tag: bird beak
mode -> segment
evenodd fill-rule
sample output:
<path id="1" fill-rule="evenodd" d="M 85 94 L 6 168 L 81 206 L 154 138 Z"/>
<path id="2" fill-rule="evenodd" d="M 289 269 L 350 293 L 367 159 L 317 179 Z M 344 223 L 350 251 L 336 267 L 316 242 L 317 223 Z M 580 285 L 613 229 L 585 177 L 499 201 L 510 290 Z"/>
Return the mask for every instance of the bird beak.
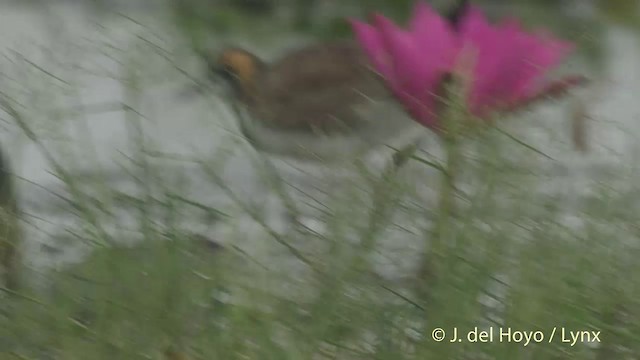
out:
<path id="1" fill-rule="evenodd" d="M 209 65 L 208 67 L 208 71 L 209 79 L 213 81 L 218 81 L 225 78 L 226 77 L 228 77 L 228 73 L 223 67 L 214 65 Z"/>
<path id="2" fill-rule="evenodd" d="M 208 77 L 211 82 L 224 82 L 231 83 L 237 81 L 235 75 L 230 72 L 229 69 L 223 66 L 216 64 L 207 63 L 207 67 Z"/>
<path id="3" fill-rule="evenodd" d="M 224 79 L 228 79 L 230 75 L 226 69 L 218 63 L 212 60 L 211 56 L 204 51 L 200 50 L 201 51 L 197 51 L 198 56 L 203 60 L 207 74 L 206 75 L 207 80 L 212 83 L 217 83 Z"/>
<path id="4" fill-rule="evenodd" d="M 216 66 L 211 66 L 207 68 L 209 69 L 207 78 L 211 89 L 219 96 L 228 96 L 234 93 L 234 89 L 233 85 L 235 82 L 233 75 L 226 69 L 222 67 Z"/>

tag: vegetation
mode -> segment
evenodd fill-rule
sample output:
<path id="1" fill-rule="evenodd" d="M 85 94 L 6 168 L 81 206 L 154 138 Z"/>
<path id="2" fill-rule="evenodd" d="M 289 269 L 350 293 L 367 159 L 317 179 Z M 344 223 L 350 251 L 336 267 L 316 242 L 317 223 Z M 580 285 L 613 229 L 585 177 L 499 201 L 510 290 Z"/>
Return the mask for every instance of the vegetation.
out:
<path id="1" fill-rule="evenodd" d="M 81 71 L 104 74 L 105 70 L 71 66 L 72 62 L 58 58 L 50 65 L 59 71 L 43 72 L 19 56 L 7 59 L 0 69 L 19 78 L 0 93 L 4 112 L 44 155 L 66 188 L 64 209 L 77 217 L 61 238 L 90 254 L 80 262 L 59 268 L 25 269 L 26 275 L 45 278 L 41 283 L 14 291 L 7 289 L 0 299 L 0 359 L 561 359 L 635 359 L 640 352 L 640 279 L 638 211 L 637 165 L 612 163 L 591 179 L 577 164 L 562 162 L 537 146 L 534 132 L 551 138 L 555 151 L 570 152 L 568 141 L 535 112 L 459 143 L 461 173 L 455 209 L 443 217 L 430 190 L 439 177 L 429 162 L 437 155 L 419 152 L 400 171 L 390 166 L 381 171 L 366 163 L 347 164 L 351 175 L 316 203 L 325 225 L 321 231 L 303 226 L 281 229 L 268 218 L 272 209 L 239 193 L 224 176 L 236 157 L 250 158 L 270 193 L 285 204 L 309 202 L 286 183 L 263 156 L 253 153 L 242 141 L 222 144 L 217 152 L 177 158 L 144 131 L 154 110 L 143 107 L 143 100 L 152 90 L 176 79 L 188 83 L 182 66 L 184 45 L 163 48 L 148 29 L 137 28 L 136 40 L 126 50 L 99 43 L 122 67 L 113 77 L 125 94 L 123 103 L 101 104 L 99 109 L 79 106 L 82 81 L 70 75 Z M 137 185 L 134 193 L 118 190 L 101 181 L 89 182 L 67 166 L 89 158 L 97 163 L 100 157 L 92 146 L 86 120 L 100 110 L 124 113 L 132 153 L 120 158 L 124 178 Z M 187 0 L 173 18 L 189 44 L 198 47 L 211 32 L 234 32 L 260 15 L 229 12 L 210 14 L 218 20 L 200 19 Z M 437 220 L 443 221 L 437 274 L 412 266 L 422 256 Z M 454 327 L 462 337 L 469 332 L 494 329 L 494 341 L 449 343 Z M 232 200 L 213 207 L 189 195 L 189 186 L 199 186 L 199 194 L 222 193 Z M 219 238 L 203 239 L 192 230 L 193 221 L 209 222 Z M 69 125 L 84 134 L 82 144 L 65 142 L 64 134 Z M 562 330 L 580 332 L 585 336 L 574 344 L 563 342 Z M 397 6 L 395 16 L 402 17 L 406 2 L 377 0 L 381 7 Z M 543 341 L 518 339 L 515 331 L 541 332 Z M 77 100 L 73 109 L 60 109 L 58 97 Z M 436 327 L 447 331 L 447 340 L 437 343 L 432 336 Z M 326 36 L 320 28 L 333 24 L 331 20 L 305 30 Z M 60 38 L 54 46 L 61 50 L 74 41 Z M 211 122 L 212 107 L 204 107 L 203 122 Z M 194 185 L 187 178 L 203 176 L 206 183 Z M 70 76 L 62 85 L 58 77 L 61 72 Z M 513 332 L 510 338 L 498 336 L 501 330 Z M 577 195 L 575 187 L 583 187 L 587 195 Z M 33 226 L 25 215 L 24 227 Z"/>

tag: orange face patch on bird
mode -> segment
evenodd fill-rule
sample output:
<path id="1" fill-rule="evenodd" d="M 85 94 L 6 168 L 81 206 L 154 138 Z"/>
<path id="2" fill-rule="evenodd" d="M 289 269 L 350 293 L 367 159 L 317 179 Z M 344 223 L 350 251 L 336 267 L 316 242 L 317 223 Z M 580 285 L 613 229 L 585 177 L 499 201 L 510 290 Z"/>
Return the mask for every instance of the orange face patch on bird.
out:
<path id="1" fill-rule="evenodd" d="M 210 75 L 215 78 L 220 78 L 230 85 L 238 95 L 241 95 L 250 92 L 255 83 L 256 77 L 265 65 L 257 56 L 243 49 L 236 47 L 223 50 L 217 57 L 212 56 L 208 56 L 204 59 L 207 61 Z"/>

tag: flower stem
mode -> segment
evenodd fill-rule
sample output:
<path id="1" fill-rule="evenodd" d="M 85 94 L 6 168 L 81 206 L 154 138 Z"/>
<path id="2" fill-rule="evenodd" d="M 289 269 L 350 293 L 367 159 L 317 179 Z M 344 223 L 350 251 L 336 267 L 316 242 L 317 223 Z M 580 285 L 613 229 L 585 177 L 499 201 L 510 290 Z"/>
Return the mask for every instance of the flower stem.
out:
<path id="1" fill-rule="evenodd" d="M 461 159 L 460 147 L 456 135 L 451 134 L 441 138 L 445 151 L 446 158 L 441 166 L 441 177 L 438 202 L 437 207 L 436 219 L 430 232 L 428 232 L 426 240 L 430 245 L 422 260 L 419 271 L 417 289 L 422 296 L 428 295 L 435 284 L 445 271 L 444 266 L 448 255 L 446 250 L 448 241 L 450 241 L 451 220 L 455 213 L 456 181 Z"/>
<path id="2" fill-rule="evenodd" d="M 448 136 L 443 138 L 446 154 L 446 160 L 442 173 L 439 198 L 437 223 L 436 221 L 433 233 L 433 253 L 440 259 L 443 255 L 444 250 L 443 248 L 447 235 L 451 216 L 453 215 L 455 203 L 455 183 L 460 154 L 458 145 L 455 136 Z"/>
<path id="3" fill-rule="evenodd" d="M 430 245 L 423 258 L 420 270 L 418 291 L 422 292 L 433 285 L 444 272 L 444 264 L 447 257 L 447 244 L 450 240 L 451 219 L 455 210 L 456 187 L 455 185 L 462 158 L 460 148 L 460 139 L 468 129 L 467 115 L 464 103 L 464 90 L 457 87 L 463 85 L 450 79 L 445 86 L 446 98 L 448 102 L 442 118 L 443 129 L 440 133 L 440 138 L 445 154 L 445 158 L 442 164 L 438 167 L 441 172 L 441 178 L 437 208 L 436 218 L 431 231 L 427 235 L 427 241 Z"/>

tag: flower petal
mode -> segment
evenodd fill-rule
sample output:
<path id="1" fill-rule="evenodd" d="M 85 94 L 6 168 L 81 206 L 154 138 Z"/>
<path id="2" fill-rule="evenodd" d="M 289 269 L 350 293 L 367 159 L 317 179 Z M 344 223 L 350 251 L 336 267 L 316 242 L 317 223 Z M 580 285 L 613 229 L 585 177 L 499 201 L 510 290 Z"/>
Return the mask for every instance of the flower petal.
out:
<path id="1" fill-rule="evenodd" d="M 427 72 L 418 61 L 418 48 L 412 35 L 400 28 L 391 21 L 383 16 L 376 14 L 374 17 L 374 22 L 381 35 L 382 42 L 384 47 L 388 52 L 393 72 L 397 77 L 400 86 L 407 86 L 411 81 L 411 75 L 413 71 L 418 71 Z"/>
<path id="2" fill-rule="evenodd" d="M 450 68 L 458 48 L 458 43 L 455 31 L 451 24 L 424 2 L 421 1 L 416 4 L 414 11 L 415 13 L 411 20 L 410 26 L 410 30 L 414 37 L 425 61 L 429 62 L 435 68 Z"/>
<path id="3" fill-rule="evenodd" d="M 571 50 L 571 45 L 551 37 L 528 33 L 522 30 L 518 21 L 514 19 L 507 19 L 495 26 L 490 25 L 480 10 L 474 6 L 470 6 L 469 10 L 462 20 L 460 31 L 460 35 L 465 46 L 472 47 L 477 53 L 473 74 L 473 81 L 469 102 L 471 111 L 480 116 L 484 116 L 486 111 L 515 103 L 522 99 L 527 99 L 535 95 L 544 84 L 544 76 L 550 69 L 558 64 Z"/>
<path id="4" fill-rule="evenodd" d="M 450 70 L 455 54 L 456 44 L 453 29 L 438 15 L 424 4 L 417 7 L 412 26 L 413 32 L 404 31 L 387 19 L 379 15 L 374 20 L 382 35 L 383 41 L 391 56 L 393 64 L 393 71 L 396 76 L 397 82 L 393 90 L 403 103 L 410 109 L 417 120 L 427 126 L 432 127 L 435 120 L 432 109 L 437 99 L 436 89 L 443 76 Z"/>
<path id="5" fill-rule="evenodd" d="M 499 31 L 491 26 L 480 9 L 472 4 L 461 19 L 459 32 L 464 49 L 461 53 L 465 57 L 464 52 L 471 51 L 475 54 L 469 98 L 469 106 L 471 111 L 477 115 L 481 113 L 483 109 L 492 105 L 500 88 L 504 85 L 498 79 L 502 73 L 508 73 L 504 66 L 509 64 L 514 51 L 505 44 Z"/>
<path id="6" fill-rule="evenodd" d="M 534 105 L 540 101 L 550 98 L 559 98 L 566 94 L 571 90 L 577 87 L 587 84 L 589 81 L 586 77 L 578 75 L 570 75 L 558 80 L 552 81 L 543 86 L 541 86 L 540 91 L 527 97 L 519 99 L 517 102 L 513 102 L 506 104 L 506 106 L 499 110 L 513 112 Z"/>
<path id="7" fill-rule="evenodd" d="M 356 20 L 351 19 L 350 22 L 355 33 L 357 40 L 362 47 L 365 53 L 369 58 L 373 66 L 383 77 L 387 78 L 392 76 L 390 62 L 387 51 L 384 46 L 381 36 L 378 30 L 369 24 Z"/>
<path id="8" fill-rule="evenodd" d="M 514 86 L 514 92 L 523 97 L 527 97 L 534 96 L 536 92 L 540 91 L 544 83 L 544 75 L 549 71 L 554 68 L 573 51 L 573 45 L 569 43 L 546 36 L 542 35 L 537 35 L 521 34 L 522 39 L 518 41 L 522 43 L 521 47 L 526 49 L 523 67 L 520 73 L 519 80 Z"/>

